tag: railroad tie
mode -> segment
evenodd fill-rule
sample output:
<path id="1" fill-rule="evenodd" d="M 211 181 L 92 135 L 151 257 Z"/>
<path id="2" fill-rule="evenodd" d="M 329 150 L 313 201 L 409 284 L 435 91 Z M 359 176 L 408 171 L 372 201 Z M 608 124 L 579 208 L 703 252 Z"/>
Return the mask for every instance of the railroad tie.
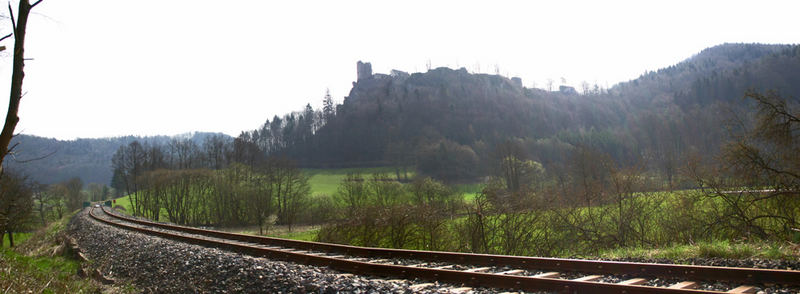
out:
<path id="1" fill-rule="evenodd" d="M 624 281 L 620 282 L 617 284 L 624 285 L 641 285 L 646 283 L 647 281 L 646 279 L 640 278 L 633 278 L 635 279 L 631 279 Z"/>
<path id="2" fill-rule="evenodd" d="M 726 292 L 728 293 L 732 293 L 749 294 L 756 293 L 756 288 L 753 286 L 743 285 Z"/>
<path id="3" fill-rule="evenodd" d="M 479 268 L 474 268 L 466 270 L 463 271 L 465 272 L 484 272 L 492 268 L 490 267 L 481 267 Z"/>
<path id="4" fill-rule="evenodd" d="M 573 279 L 573 281 L 577 281 L 592 282 L 599 280 L 604 276 L 601 275 L 588 275 L 590 276 L 586 276 L 579 278 Z"/>
<path id="5" fill-rule="evenodd" d="M 672 285 L 667 288 L 672 289 L 694 289 L 698 288 L 699 285 L 695 282 L 691 281 L 684 281 Z"/>
<path id="6" fill-rule="evenodd" d="M 516 275 L 524 272 L 524 270 L 516 269 L 517 270 L 513 270 L 505 271 L 497 273 L 497 274 L 502 275 Z"/>
<path id="7" fill-rule="evenodd" d="M 436 284 L 432 283 L 420 283 L 422 284 L 418 284 L 409 286 L 409 289 L 413 291 L 417 291 L 434 285 Z"/>
<path id="8" fill-rule="evenodd" d="M 465 293 L 469 292 L 473 290 L 473 288 L 469 287 L 459 287 L 461 288 L 456 288 L 449 291 L 449 293 Z"/>
<path id="9" fill-rule="evenodd" d="M 549 279 L 557 278 L 561 275 L 560 274 L 559 272 L 548 272 L 540 274 L 539 274 L 532 276 L 535 278 L 551 278 Z"/>

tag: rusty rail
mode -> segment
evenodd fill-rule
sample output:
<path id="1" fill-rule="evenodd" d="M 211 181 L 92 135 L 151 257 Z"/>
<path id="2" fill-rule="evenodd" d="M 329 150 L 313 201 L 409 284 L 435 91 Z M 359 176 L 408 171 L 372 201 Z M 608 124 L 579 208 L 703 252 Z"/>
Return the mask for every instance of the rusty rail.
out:
<path id="1" fill-rule="evenodd" d="M 521 269 L 567 271 L 620 275 L 624 274 L 678 278 L 699 281 L 733 281 L 739 283 L 769 283 L 789 285 L 800 284 L 800 271 L 719 267 L 582 260 L 444 252 L 373 248 L 283 239 L 239 234 L 187 227 L 141 220 L 111 213 L 102 208 L 108 215 L 119 220 L 164 229 L 227 240 L 313 251 L 331 252 L 348 255 L 376 258 L 405 258 L 430 261 L 489 266 L 507 266 Z M 415 278 L 450 282 L 472 286 L 519 289 L 524 290 L 545 290 L 572 293 L 720 293 L 724 292 L 603 283 L 598 282 L 497 274 L 370 263 L 262 247 L 251 245 L 199 238 L 128 225 L 103 219 L 95 216 L 92 209 L 91 216 L 99 221 L 115 226 L 194 244 L 219 248 L 253 255 L 286 260 L 312 265 L 325 266 L 338 270 L 360 274 L 398 277 L 410 279 Z"/>

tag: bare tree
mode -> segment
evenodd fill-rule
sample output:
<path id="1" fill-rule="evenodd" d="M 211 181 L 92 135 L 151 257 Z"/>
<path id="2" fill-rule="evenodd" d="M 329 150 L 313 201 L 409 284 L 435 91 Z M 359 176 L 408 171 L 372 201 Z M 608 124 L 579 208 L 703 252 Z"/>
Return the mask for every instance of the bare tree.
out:
<path id="1" fill-rule="evenodd" d="M 308 197 L 310 194 L 310 187 L 308 183 L 308 178 L 300 169 L 296 168 L 292 162 L 287 159 L 276 159 L 274 173 L 271 173 L 272 178 L 270 182 L 274 185 L 272 190 L 276 197 L 277 214 L 279 223 L 288 225 L 289 231 L 291 231 L 299 213 L 303 210 L 308 201 Z"/>
<path id="2" fill-rule="evenodd" d="M 77 177 L 75 177 L 63 183 L 66 188 L 67 196 L 67 207 L 68 211 L 73 211 L 79 209 L 82 203 L 86 199 L 82 191 L 84 185 L 81 179 Z"/>
<path id="3" fill-rule="evenodd" d="M 0 176 L 2 176 L 2 162 L 5 157 L 13 148 L 13 146 L 9 149 L 10 142 L 13 136 L 14 130 L 19 120 L 18 113 L 20 101 L 22 97 L 22 84 L 24 76 L 24 43 L 28 17 L 32 8 L 39 4 L 43 0 L 39 0 L 32 4 L 27 0 L 19 0 L 18 18 L 15 22 L 12 8 L 9 2 L 9 10 L 12 23 L 13 35 L 15 40 L 11 88 L 9 103 L 5 124 L 0 135 Z"/>
<path id="4" fill-rule="evenodd" d="M 789 239 L 800 230 L 800 199 L 797 195 L 800 191 L 800 101 L 781 97 L 775 92 L 759 93 L 749 90 L 744 96 L 755 101 L 757 109 L 751 123 L 746 119 L 736 118 L 732 126 L 734 140 L 725 145 L 722 150 L 723 166 L 716 170 L 704 171 L 698 168 L 690 169 L 692 175 L 706 192 L 707 197 L 717 200 L 716 219 L 708 225 L 735 237 L 768 239 L 772 238 Z"/>
<path id="5" fill-rule="evenodd" d="M 32 197 L 35 201 L 36 208 L 39 213 L 41 222 L 43 226 L 46 225 L 46 221 L 45 214 L 48 208 L 46 204 L 47 192 L 47 186 L 42 184 L 36 183 L 31 184 L 32 192 Z"/>

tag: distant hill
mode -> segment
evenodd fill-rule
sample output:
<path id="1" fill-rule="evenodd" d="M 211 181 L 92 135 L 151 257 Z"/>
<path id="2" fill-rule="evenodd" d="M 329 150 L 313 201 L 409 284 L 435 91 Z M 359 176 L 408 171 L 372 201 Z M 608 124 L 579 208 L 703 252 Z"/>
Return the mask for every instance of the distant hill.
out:
<path id="1" fill-rule="evenodd" d="M 33 180 L 46 184 L 57 183 L 78 176 L 86 183 L 109 184 L 112 176 L 111 163 L 111 158 L 120 146 L 129 144 L 134 141 L 164 144 L 173 138 L 189 138 L 200 146 L 207 136 L 225 134 L 196 132 L 174 136 L 156 136 L 144 137 L 132 136 L 92 139 L 60 140 L 29 135 L 19 135 L 13 138 L 11 145 L 16 145 L 13 156 L 7 157 L 4 164 L 8 168 L 22 172 L 27 175 Z"/>

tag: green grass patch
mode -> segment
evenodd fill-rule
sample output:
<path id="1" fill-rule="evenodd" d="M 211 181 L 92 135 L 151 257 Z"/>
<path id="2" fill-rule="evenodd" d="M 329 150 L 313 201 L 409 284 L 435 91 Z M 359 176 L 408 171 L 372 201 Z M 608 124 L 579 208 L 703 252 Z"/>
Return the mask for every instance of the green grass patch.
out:
<path id="1" fill-rule="evenodd" d="M 282 234 L 273 235 L 270 237 L 275 237 L 280 238 L 297 240 L 304 241 L 314 241 L 317 235 L 321 228 L 316 228 L 308 230 L 300 231 L 295 231 Z"/>
<path id="2" fill-rule="evenodd" d="M 15 245 L 15 246 L 19 245 L 28 239 L 32 236 L 32 233 L 13 233 L 13 237 Z M 10 246 L 10 242 L 9 235 L 4 233 L 2 243 L 2 247 L 5 248 Z"/>
<path id="3" fill-rule="evenodd" d="M 114 199 L 112 199 L 112 206 L 117 207 L 115 206 L 120 206 L 124 208 L 126 213 L 128 214 L 132 214 L 132 209 L 133 211 L 132 205 L 128 196 L 124 196 Z"/>
<path id="4" fill-rule="evenodd" d="M 99 292 L 98 287 L 89 280 L 78 277 L 76 273 L 80 266 L 78 262 L 61 256 L 52 257 L 46 256 L 30 257 L 5 248 L 0 253 L 0 287 L 11 293 L 60 293 Z"/>
<path id="5" fill-rule="evenodd" d="M 133 214 L 133 207 L 130 201 L 129 196 L 123 196 L 112 200 L 112 207 L 120 206 L 124 208 L 124 213 L 131 215 Z M 166 209 L 162 207 L 160 211 L 159 217 L 159 221 L 169 221 L 169 216 Z M 113 200 L 117 200 L 114 204 Z"/>
<path id="6" fill-rule="evenodd" d="M 349 173 L 354 173 L 359 174 L 366 179 L 369 179 L 374 173 L 383 173 L 387 175 L 391 178 L 396 178 L 395 167 L 377 167 L 373 168 L 353 168 L 331 169 L 302 169 L 309 177 L 309 184 L 311 188 L 312 196 L 319 196 L 324 195 L 333 196 L 337 191 L 339 186 Z M 409 179 L 414 177 L 415 173 L 409 170 L 408 175 Z M 401 177 L 403 177 L 402 170 L 401 172 Z"/>
<path id="7" fill-rule="evenodd" d="M 716 258 L 739 259 L 755 258 L 762 259 L 796 260 L 800 257 L 800 253 L 791 244 L 785 243 L 733 243 L 726 241 L 719 241 L 717 242 L 702 242 L 692 245 L 676 245 L 660 248 L 642 248 L 634 247 L 620 248 L 604 251 L 599 254 L 599 257 L 616 259 L 625 258 L 666 259 L 677 260 L 693 258 Z"/>
<path id="8" fill-rule="evenodd" d="M 480 194 L 485 185 L 481 183 L 472 183 L 470 184 L 463 184 L 455 185 L 454 188 L 457 192 L 462 194 L 465 202 L 470 203 L 476 198 L 476 196 Z"/>

